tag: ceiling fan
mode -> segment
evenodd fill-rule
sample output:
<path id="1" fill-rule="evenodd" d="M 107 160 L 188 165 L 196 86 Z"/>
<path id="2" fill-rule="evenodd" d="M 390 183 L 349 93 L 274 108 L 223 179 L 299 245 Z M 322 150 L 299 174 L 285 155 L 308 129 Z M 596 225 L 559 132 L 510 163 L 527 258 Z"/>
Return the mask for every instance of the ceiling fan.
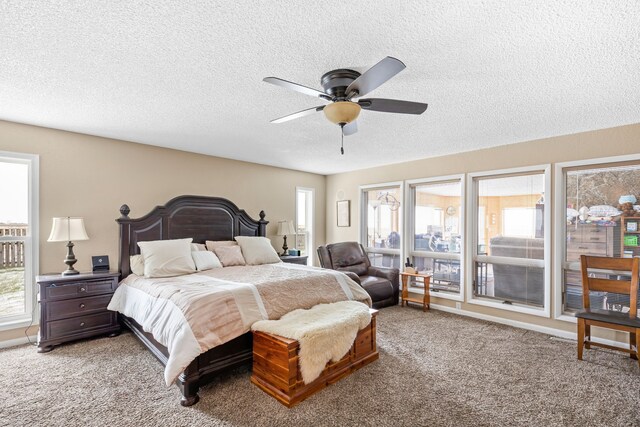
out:
<path id="1" fill-rule="evenodd" d="M 406 67 L 400 60 L 387 56 L 362 74 L 350 69 L 338 69 L 327 72 L 321 78 L 322 91 L 275 77 L 265 77 L 263 81 L 319 98 L 331 103 L 307 109 L 272 120 L 271 123 L 280 123 L 310 115 L 316 112 L 323 111 L 328 120 L 340 126 L 342 130 L 342 137 L 357 133 L 357 124 L 356 120 L 362 109 L 373 111 L 418 115 L 423 113 L 429 104 L 399 100 L 378 98 L 354 99 L 365 95 L 379 87 Z M 344 154 L 343 144 L 340 152 Z"/>

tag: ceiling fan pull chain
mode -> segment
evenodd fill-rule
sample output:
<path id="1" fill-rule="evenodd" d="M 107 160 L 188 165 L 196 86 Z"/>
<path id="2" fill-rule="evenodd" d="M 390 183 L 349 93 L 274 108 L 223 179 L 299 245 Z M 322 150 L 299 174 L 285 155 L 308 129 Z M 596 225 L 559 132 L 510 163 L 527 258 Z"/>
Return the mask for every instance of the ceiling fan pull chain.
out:
<path id="1" fill-rule="evenodd" d="M 344 132 L 343 127 L 344 129 L 344 124 L 341 123 L 340 125 L 341 131 L 341 155 L 344 155 L 344 149 L 343 145 L 344 141 Z"/>

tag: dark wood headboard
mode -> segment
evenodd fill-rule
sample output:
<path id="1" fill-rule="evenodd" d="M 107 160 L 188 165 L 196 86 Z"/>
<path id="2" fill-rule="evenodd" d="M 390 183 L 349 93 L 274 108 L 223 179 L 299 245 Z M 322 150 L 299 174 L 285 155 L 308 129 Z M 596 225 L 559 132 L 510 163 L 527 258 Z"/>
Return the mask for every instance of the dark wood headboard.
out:
<path id="1" fill-rule="evenodd" d="M 130 274 L 130 256 L 139 253 L 138 242 L 143 241 L 176 239 L 192 237 L 194 243 L 203 243 L 207 240 L 232 240 L 236 236 L 266 236 L 266 227 L 265 212 L 261 211 L 259 220 L 252 219 L 245 211 L 240 209 L 232 202 L 224 198 L 214 197 L 185 195 L 176 197 L 163 205 L 157 206 L 150 212 L 142 217 L 134 219 L 128 217 L 131 208 L 125 204 L 120 209 L 121 217 L 116 220 L 119 225 L 120 236 L 119 255 L 119 269 L 122 279 Z"/>

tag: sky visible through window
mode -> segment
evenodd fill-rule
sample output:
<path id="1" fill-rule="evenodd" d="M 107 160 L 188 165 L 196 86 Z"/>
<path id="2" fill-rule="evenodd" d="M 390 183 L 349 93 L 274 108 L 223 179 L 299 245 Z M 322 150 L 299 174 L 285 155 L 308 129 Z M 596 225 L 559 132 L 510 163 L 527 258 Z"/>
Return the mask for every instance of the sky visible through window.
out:
<path id="1" fill-rule="evenodd" d="M 0 223 L 27 223 L 28 219 L 28 164 L 12 163 L 0 161 Z"/>

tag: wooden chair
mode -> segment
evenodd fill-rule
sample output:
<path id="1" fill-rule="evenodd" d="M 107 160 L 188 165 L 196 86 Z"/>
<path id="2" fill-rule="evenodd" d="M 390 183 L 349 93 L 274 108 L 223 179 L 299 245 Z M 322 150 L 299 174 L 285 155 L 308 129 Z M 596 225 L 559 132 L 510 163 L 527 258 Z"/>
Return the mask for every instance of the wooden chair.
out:
<path id="1" fill-rule="evenodd" d="M 631 358 L 640 360 L 638 356 L 640 348 L 640 320 L 637 316 L 637 308 L 639 273 L 639 258 L 616 258 L 600 257 L 581 255 L 583 302 L 584 309 L 577 313 L 578 323 L 578 359 L 582 361 L 583 347 L 590 349 L 591 345 L 630 353 Z M 609 292 L 630 295 L 630 312 L 626 313 L 590 307 L 589 291 Z M 595 342 L 591 341 L 591 326 L 594 326 L 629 332 L 629 349 Z M 589 269 L 613 270 L 617 272 L 627 272 L 631 279 L 621 280 L 589 277 Z"/>

